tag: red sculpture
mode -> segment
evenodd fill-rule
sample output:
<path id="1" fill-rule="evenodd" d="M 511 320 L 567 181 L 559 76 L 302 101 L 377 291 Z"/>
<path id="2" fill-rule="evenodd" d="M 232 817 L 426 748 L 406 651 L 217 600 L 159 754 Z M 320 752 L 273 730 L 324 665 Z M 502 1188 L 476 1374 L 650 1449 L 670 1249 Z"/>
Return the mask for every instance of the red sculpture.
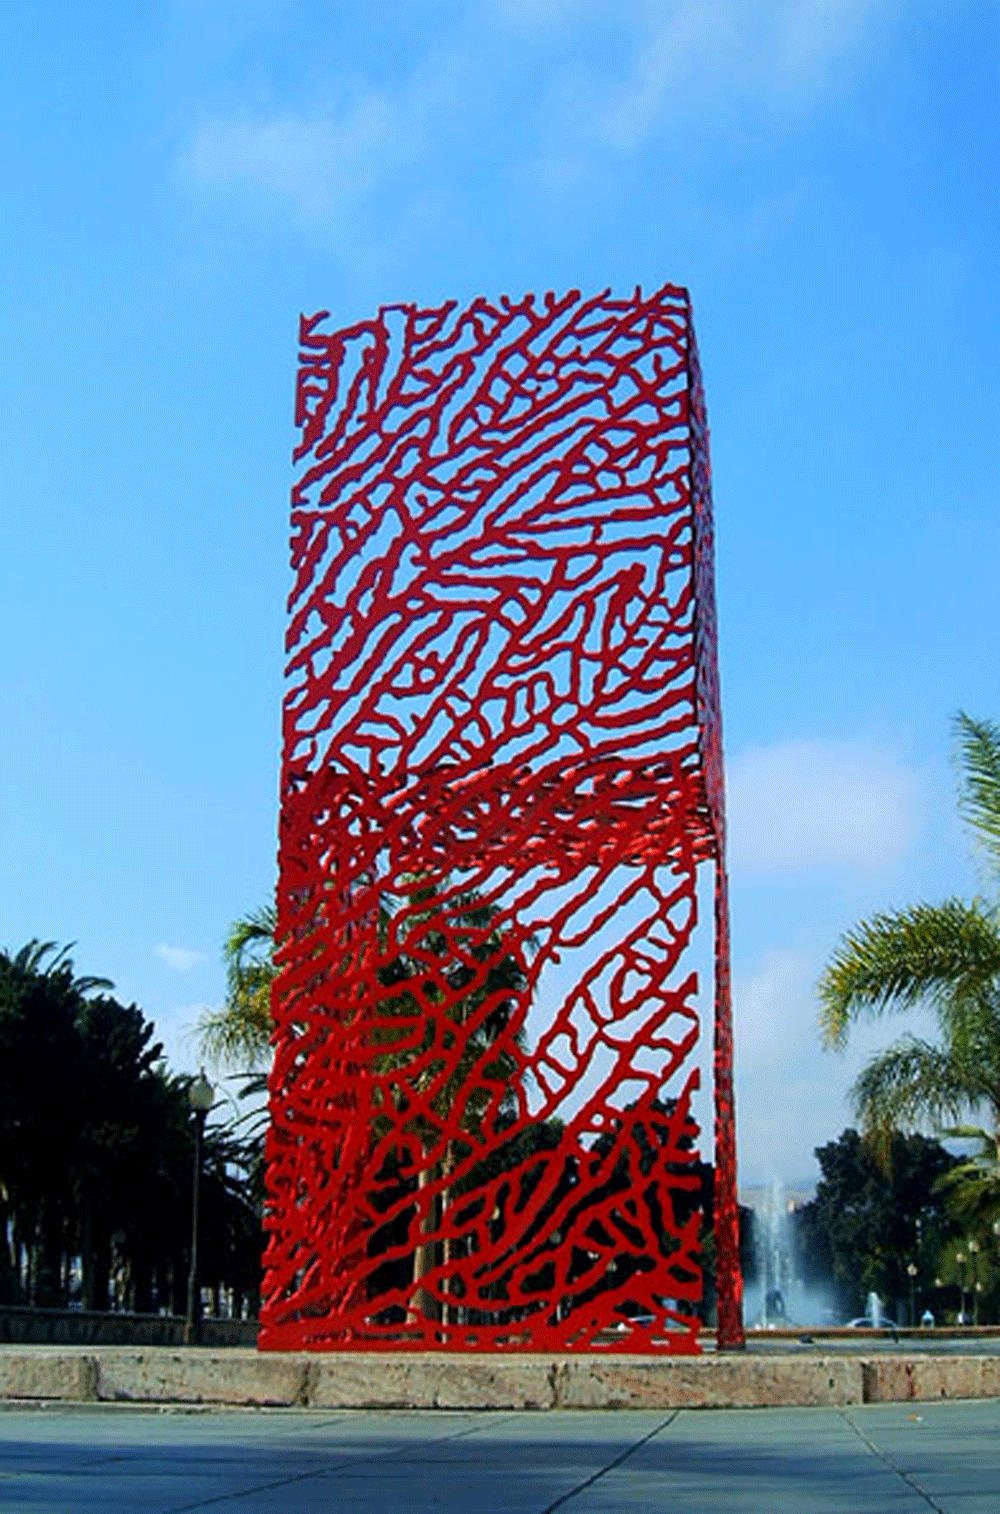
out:
<path id="1" fill-rule="evenodd" d="M 722 790 L 707 432 L 688 295 L 669 285 L 648 296 L 554 297 L 382 309 L 377 318 L 329 332 L 326 313 L 302 321 L 287 687 L 284 718 L 275 1055 L 268 1154 L 268 1236 L 261 1347 L 696 1351 L 704 1184 L 690 1102 L 697 1080 L 696 977 L 684 956 L 696 925 L 698 864 L 716 866 L 716 1219 L 720 1342 L 741 1342 Z"/>

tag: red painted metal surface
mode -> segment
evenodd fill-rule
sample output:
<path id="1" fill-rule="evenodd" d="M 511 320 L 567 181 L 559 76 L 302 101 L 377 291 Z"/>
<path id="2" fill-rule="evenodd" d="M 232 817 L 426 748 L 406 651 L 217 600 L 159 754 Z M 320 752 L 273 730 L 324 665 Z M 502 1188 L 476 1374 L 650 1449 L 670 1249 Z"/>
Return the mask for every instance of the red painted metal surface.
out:
<path id="1" fill-rule="evenodd" d="M 670 285 L 648 296 L 570 295 L 424 309 L 398 305 L 338 332 L 323 314 L 302 322 L 287 684 L 284 718 L 276 1035 L 268 1158 L 268 1230 L 262 1348 L 697 1350 L 701 1217 L 707 1195 L 691 1108 L 699 1027 L 691 957 L 700 863 L 716 866 L 716 1212 L 721 1341 L 740 1338 L 721 764 L 707 431 L 687 293 Z"/>

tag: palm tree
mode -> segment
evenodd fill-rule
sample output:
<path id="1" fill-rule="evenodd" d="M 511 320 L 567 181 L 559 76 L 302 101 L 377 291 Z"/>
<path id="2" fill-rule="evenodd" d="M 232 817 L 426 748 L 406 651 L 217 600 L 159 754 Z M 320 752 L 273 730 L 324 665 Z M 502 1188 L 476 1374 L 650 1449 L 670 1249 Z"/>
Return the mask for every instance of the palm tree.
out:
<path id="1" fill-rule="evenodd" d="M 379 1024 L 374 1043 L 386 1048 L 373 1060 L 372 1071 L 389 1077 L 395 1088 L 395 1118 L 407 1110 L 406 1073 L 411 1069 L 412 1088 L 425 1094 L 434 1085 L 438 1090 L 431 1101 L 432 1119 L 418 1118 L 402 1127 L 418 1141 L 421 1157 L 416 1176 L 419 1193 L 433 1184 L 443 1184 L 438 1197 L 425 1207 L 417 1228 L 421 1238 L 414 1251 L 411 1319 L 438 1317 L 438 1305 L 422 1282 L 435 1265 L 437 1247 L 430 1238 L 440 1221 L 461 1155 L 471 1158 L 474 1138 L 492 1106 L 494 1115 L 509 1113 L 517 1068 L 511 1053 L 494 1051 L 494 1043 L 509 1021 L 515 995 L 528 985 L 523 965 L 505 949 L 503 932 L 495 924 L 497 909 L 484 903 L 474 889 L 461 892 L 448 899 L 446 929 L 437 885 L 414 875 L 401 880 L 402 887 L 383 911 L 379 927 L 384 944 L 397 911 L 406 915 L 395 935 L 401 951 L 379 970 L 379 982 L 388 992 L 378 1003 Z M 433 1054 L 437 1036 L 434 1013 L 449 999 L 444 1015 L 458 1027 L 458 1036 L 444 1030 L 441 1055 Z M 385 1114 L 374 1121 L 372 1131 L 376 1138 L 391 1132 L 394 1122 Z M 442 1247 L 445 1264 L 453 1260 L 453 1243 L 446 1238 Z M 458 1130 L 440 1142 L 441 1128 L 447 1124 Z M 440 1317 L 456 1314 L 454 1306 L 447 1306 Z M 423 1021 L 423 1029 L 416 1037 L 413 1030 Z"/>
<path id="2" fill-rule="evenodd" d="M 445 929 L 438 885 L 415 876 L 402 877 L 398 890 L 379 905 L 378 935 L 384 952 L 392 938 L 398 949 L 377 971 L 381 989 L 369 1045 L 377 1049 L 370 1070 L 395 1088 L 395 1107 L 373 1118 L 369 1137 L 376 1142 L 390 1133 L 407 1106 L 406 1073 L 415 1065 L 413 1088 L 422 1093 L 436 1083 L 431 1122 L 417 1116 L 405 1127 L 422 1152 L 415 1179 L 419 1191 L 449 1178 L 457 1164 L 462 1135 L 474 1136 L 491 1105 L 503 1107 L 512 1097 L 513 1061 L 509 1054 L 490 1050 L 508 1021 L 514 996 L 527 985 L 523 966 L 505 947 L 503 931 L 494 922 L 497 911 L 471 890 L 449 896 L 446 911 L 451 929 Z M 228 991 L 222 1007 L 203 1016 L 199 1029 L 203 1053 L 216 1064 L 248 1072 L 240 1097 L 262 1094 L 273 1029 L 271 990 L 276 976 L 275 953 L 276 910 L 268 904 L 233 923 L 224 947 Z M 434 1013 L 446 997 L 452 999 L 446 1013 L 459 1029 L 451 1055 L 429 1056 L 435 1041 Z M 428 1239 L 417 1243 L 413 1258 L 414 1280 L 419 1285 L 435 1264 L 436 1244 Z M 445 1201 L 443 1193 L 425 1207 L 419 1234 L 431 1236 Z M 461 1136 L 447 1139 L 440 1153 L 431 1160 L 440 1123 L 455 1119 Z M 436 1307 L 420 1285 L 413 1301 L 428 1317 Z"/>
<path id="3" fill-rule="evenodd" d="M 233 921 L 223 947 L 227 984 L 226 997 L 221 1009 L 206 1011 L 197 1030 L 205 1057 L 217 1066 L 252 1072 L 262 1070 L 269 1058 L 273 1021 L 271 1011 L 271 990 L 276 971 L 274 961 L 276 910 L 272 902 Z"/>
<path id="4" fill-rule="evenodd" d="M 277 972 L 275 957 L 277 916 L 275 906 L 269 902 L 232 923 L 223 948 L 228 991 L 222 1007 L 204 1013 L 197 1030 L 206 1060 L 235 1071 L 260 1071 L 269 1061 L 274 1024 L 271 1007 L 271 991 Z M 461 1000 L 463 1018 L 499 992 L 522 987 L 520 969 L 503 950 L 502 936 L 497 930 L 486 930 L 495 912 L 471 891 L 450 902 L 459 925 L 478 932 L 480 938 L 469 954 L 472 959 L 489 965 L 484 981 Z M 417 1002 L 410 990 L 399 987 L 419 974 L 419 968 L 403 950 L 379 971 L 379 981 L 391 991 L 380 1005 L 380 1015 L 412 1015 Z M 380 931 L 384 943 L 390 921 L 400 900 L 426 902 L 427 910 L 416 910 L 409 927 L 425 927 L 434 915 L 433 889 L 419 889 L 418 880 L 406 880 L 416 885 L 410 891 L 381 906 Z M 451 990 L 463 988 L 476 976 L 468 964 L 450 963 L 443 974 Z M 439 956 L 446 948 L 440 932 L 424 930 L 424 948 Z M 491 1037 L 502 1027 L 490 1016 L 484 1031 Z"/>
<path id="5" fill-rule="evenodd" d="M 15 953 L 0 950 L 0 1127 L 3 1131 L 0 1174 L 0 1287 L 9 1295 L 13 1288 L 8 1247 L 8 1216 L 12 1222 L 14 1249 L 29 1256 L 28 1285 L 32 1303 L 59 1304 L 73 1205 L 73 1190 L 81 1162 L 80 1132 L 90 1113 L 86 1102 L 93 1089 L 84 1072 L 81 1025 L 96 996 L 114 987 L 110 980 L 76 973 L 69 947 L 33 938 Z M 117 1111 L 105 1110 L 106 1129 L 110 1130 Z"/>
<path id="6" fill-rule="evenodd" d="M 989 1164 L 995 1188 L 999 1182 L 996 1160 L 1000 1130 L 1000 918 L 997 901 L 977 897 L 967 902 L 954 897 L 937 904 L 921 904 L 877 914 L 855 926 L 842 939 L 819 981 L 821 1036 L 827 1047 L 841 1049 L 854 1022 L 924 1005 L 936 1015 L 939 1039 L 935 1042 L 908 1034 L 868 1062 L 852 1088 L 853 1103 L 864 1130 L 884 1151 L 891 1130 L 929 1122 L 939 1133 L 974 1136 L 993 1157 Z M 996 885 L 1000 872 L 1000 725 L 959 712 L 955 721 L 959 813 L 973 836 Z M 988 1120 L 989 1130 L 958 1123 L 969 1117 Z M 981 1183 L 982 1161 L 976 1168 Z"/>
<path id="7" fill-rule="evenodd" d="M 32 937 L 14 956 L 5 951 L 0 954 L 2 968 L 7 973 L 29 979 L 33 977 L 59 982 L 69 992 L 82 997 L 101 991 L 110 990 L 115 986 L 111 980 L 97 976 L 77 974 L 72 960 L 69 955 L 76 943 L 71 943 L 60 948 L 55 942 L 44 942 Z"/>

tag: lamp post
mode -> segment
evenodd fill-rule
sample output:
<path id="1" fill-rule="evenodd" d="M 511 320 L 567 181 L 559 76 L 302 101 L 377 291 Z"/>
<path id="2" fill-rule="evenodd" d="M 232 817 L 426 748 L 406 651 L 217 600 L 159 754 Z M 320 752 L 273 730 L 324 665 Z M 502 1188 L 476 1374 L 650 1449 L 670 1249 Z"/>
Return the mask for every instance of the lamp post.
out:
<path id="1" fill-rule="evenodd" d="M 979 1244 L 976 1239 L 970 1238 L 967 1243 L 971 1261 L 972 1273 L 972 1281 L 971 1285 L 972 1295 L 973 1318 L 972 1322 L 974 1326 L 978 1326 L 979 1320 L 979 1296 L 982 1290 L 978 1274 L 978 1260 Z"/>
<path id="2" fill-rule="evenodd" d="M 915 1282 L 918 1272 L 918 1268 L 912 1260 L 907 1266 L 906 1270 L 909 1280 L 909 1323 L 912 1328 L 916 1326 L 915 1289 Z"/>
<path id="3" fill-rule="evenodd" d="M 207 1115 L 214 1101 L 214 1089 L 202 1070 L 188 1088 L 188 1099 L 194 1118 L 195 1131 L 192 1192 L 192 1217 L 186 1317 L 184 1326 L 183 1339 L 185 1345 L 196 1344 L 200 1334 L 200 1304 L 198 1280 L 199 1199 L 200 1195 L 203 1137 Z"/>

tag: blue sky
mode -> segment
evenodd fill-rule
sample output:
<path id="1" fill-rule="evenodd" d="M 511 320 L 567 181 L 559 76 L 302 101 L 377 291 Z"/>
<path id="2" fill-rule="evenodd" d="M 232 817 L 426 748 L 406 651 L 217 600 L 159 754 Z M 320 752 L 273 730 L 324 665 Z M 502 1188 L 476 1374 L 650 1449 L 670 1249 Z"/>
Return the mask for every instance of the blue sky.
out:
<path id="1" fill-rule="evenodd" d="M 31 936 L 75 942 L 78 968 L 108 975 L 155 1020 L 176 1067 L 197 1066 L 190 1026 L 223 992 L 219 948 L 230 919 L 265 898 L 273 883 L 294 362 L 298 312 L 326 308 L 347 322 L 385 302 L 680 281 L 692 289 L 712 424 L 725 727 L 729 760 L 741 1168 L 744 1179 L 809 1177 L 812 1147 L 848 1122 L 844 1095 L 859 1059 L 892 1029 L 866 1033 L 844 1058 L 817 1051 L 813 981 L 842 929 L 868 910 L 981 885 L 953 813 L 948 724 L 955 709 L 1000 717 L 996 678 L 998 319 L 997 99 L 1000 95 L 1000 5 L 989 0 L 416 0 L 379 7 L 333 0 L 6 0 L 0 80 L 2 406 L 0 944 L 15 948 Z"/>

